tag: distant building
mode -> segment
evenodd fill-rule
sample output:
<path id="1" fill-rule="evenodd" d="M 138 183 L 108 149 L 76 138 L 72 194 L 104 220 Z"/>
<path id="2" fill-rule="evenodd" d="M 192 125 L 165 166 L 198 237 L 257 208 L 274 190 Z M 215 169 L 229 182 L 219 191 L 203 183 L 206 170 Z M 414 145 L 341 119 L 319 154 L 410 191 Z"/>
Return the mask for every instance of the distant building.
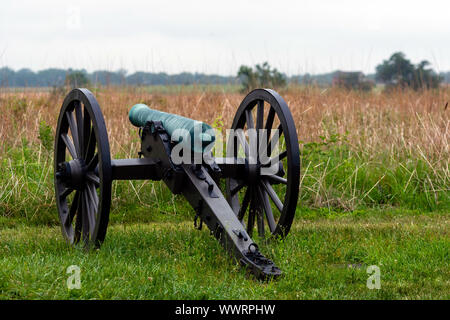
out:
<path id="1" fill-rule="evenodd" d="M 372 89 L 374 85 L 373 81 L 369 80 L 365 76 L 362 72 L 352 72 L 336 71 L 333 77 L 332 83 L 333 87 L 339 87 L 348 89 L 361 90 L 368 91 Z"/>

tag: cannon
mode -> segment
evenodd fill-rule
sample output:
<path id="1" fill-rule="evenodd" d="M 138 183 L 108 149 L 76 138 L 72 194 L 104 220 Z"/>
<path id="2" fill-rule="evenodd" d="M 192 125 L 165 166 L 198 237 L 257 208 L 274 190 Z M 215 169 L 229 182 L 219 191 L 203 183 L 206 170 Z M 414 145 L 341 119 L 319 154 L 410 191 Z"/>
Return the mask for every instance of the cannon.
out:
<path id="1" fill-rule="evenodd" d="M 213 155 L 212 147 L 219 142 L 213 129 L 207 124 L 179 116 L 154 110 L 142 104 L 135 105 L 129 112 L 130 123 L 138 128 L 141 146 L 137 159 L 111 159 L 109 142 L 105 122 L 99 105 L 93 94 L 88 89 L 80 88 L 71 91 L 65 98 L 61 108 L 57 124 L 54 151 L 54 179 L 56 202 L 62 233 L 67 242 L 72 245 L 80 245 L 86 248 L 99 247 L 105 239 L 108 224 L 113 180 L 138 180 L 147 179 L 164 182 L 173 194 L 182 194 L 193 208 L 194 226 L 200 229 L 204 223 L 235 260 L 260 279 L 274 278 L 283 274 L 273 261 L 263 255 L 253 238 L 265 241 L 288 234 L 295 215 L 299 191 L 300 169 L 299 143 L 294 121 L 286 103 L 278 93 L 269 89 L 255 89 L 245 97 L 238 108 L 232 124 L 231 132 L 226 141 L 226 156 Z M 174 157 L 176 148 L 180 157 Z"/>

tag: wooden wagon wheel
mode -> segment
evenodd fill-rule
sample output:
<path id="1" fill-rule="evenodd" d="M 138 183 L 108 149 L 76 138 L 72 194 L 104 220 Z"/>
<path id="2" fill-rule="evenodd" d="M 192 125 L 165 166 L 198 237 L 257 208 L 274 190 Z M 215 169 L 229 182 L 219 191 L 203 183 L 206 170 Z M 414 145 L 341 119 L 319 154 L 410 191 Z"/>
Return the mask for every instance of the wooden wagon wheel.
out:
<path id="1" fill-rule="evenodd" d="M 111 193 L 112 175 L 109 143 L 104 119 L 97 101 L 92 93 L 86 89 L 74 89 L 67 96 L 64 101 L 60 112 L 56 131 L 54 155 L 54 174 L 56 201 L 62 232 L 68 243 L 76 244 L 82 239 L 85 246 L 100 246 L 106 235 L 111 199 Z"/>
<path id="2" fill-rule="evenodd" d="M 247 227 L 247 231 L 251 236 L 256 221 L 259 236 L 264 237 L 266 233 L 266 225 L 271 235 L 285 237 L 289 231 L 296 211 L 299 190 L 300 170 L 299 144 L 295 125 L 290 111 L 286 103 L 279 94 L 269 89 L 256 89 L 246 96 L 237 110 L 232 126 L 236 134 L 229 137 L 227 151 L 227 157 L 231 156 L 239 158 L 240 154 L 245 158 L 245 162 L 249 169 L 249 175 L 242 179 L 226 178 L 226 193 L 228 202 L 239 219 Z M 256 154 L 252 156 L 250 140 L 243 132 L 248 131 L 255 128 L 258 136 L 264 137 L 257 140 L 258 144 L 255 148 Z M 278 154 L 273 154 L 277 145 L 280 150 Z M 275 172 L 270 173 L 269 168 L 276 168 Z M 236 129 L 242 129 L 241 134 L 236 133 Z M 266 136 L 258 129 L 265 129 Z"/>

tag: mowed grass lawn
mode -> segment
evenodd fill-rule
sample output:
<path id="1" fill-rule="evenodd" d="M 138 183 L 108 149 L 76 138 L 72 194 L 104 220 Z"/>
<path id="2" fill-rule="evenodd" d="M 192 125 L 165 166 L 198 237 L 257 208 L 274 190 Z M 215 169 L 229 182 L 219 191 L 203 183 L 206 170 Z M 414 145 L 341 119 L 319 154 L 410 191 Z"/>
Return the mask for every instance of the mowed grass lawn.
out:
<path id="1" fill-rule="evenodd" d="M 160 221 L 113 223 L 109 226 L 107 238 L 101 249 L 85 253 L 83 249 L 70 247 L 65 244 L 58 226 L 27 225 L 19 220 L 0 218 L 0 298 L 5 299 L 255 299 L 450 299 L 449 250 L 449 214 L 435 212 L 427 214 L 399 209 L 358 211 L 351 213 L 334 213 L 305 209 L 299 210 L 291 232 L 286 239 L 260 244 L 261 250 L 285 272 L 279 280 L 264 282 L 256 280 L 231 260 L 223 249 L 207 230 L 197 231 L 186 215 L 160 214 Z M 66 268 L 77 264 L 81 270 L 81 289 L 68 290 Z M 381 273 L 381 289 L 367 289 L 369 265 L 378 265 Z"/>

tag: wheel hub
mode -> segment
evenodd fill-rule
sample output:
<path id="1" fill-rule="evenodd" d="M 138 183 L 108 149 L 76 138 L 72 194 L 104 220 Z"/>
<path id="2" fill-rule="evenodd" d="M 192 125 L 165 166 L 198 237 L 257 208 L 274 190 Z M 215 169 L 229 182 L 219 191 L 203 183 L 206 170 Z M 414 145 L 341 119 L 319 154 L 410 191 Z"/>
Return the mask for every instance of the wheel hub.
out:
<path id="1" fill-rule="evenodd" d="M 87 167 L 83 159 L 75 159 L 68 162 L 61 163 L 58 165 L 58 169 L 56 173 L 56 177 L 62 179 L 72 187 L 77 190 L 81 190 L 85 184 L 85 179 L 87 171 Z"/>
<path id="2" fill-rule="evenodd" d="M 255 164 L 256 163 L 251 164 L 246 161 L 246 169 L 248 180 L 251 183 L 255 183 L 260 179 L 261 171 L 261 165 L 259 162 L 259 161 Z"/>
<path id="3" fill-rule="evenodd" d="M 284 169 L 283 163 L 280 161 L 272 165 L 268 164 L 264 165 L 259 161 L 255 164 L 250 164 L 246 161 L 246 172 L 248 179 L 249 183 L 257 183 L 260 179 L 266 175 L 268 175 L 267 170 L 271 172 L 269 175 L 275 175 L 280 177 L 284 177 L 286 173 Z"/>

